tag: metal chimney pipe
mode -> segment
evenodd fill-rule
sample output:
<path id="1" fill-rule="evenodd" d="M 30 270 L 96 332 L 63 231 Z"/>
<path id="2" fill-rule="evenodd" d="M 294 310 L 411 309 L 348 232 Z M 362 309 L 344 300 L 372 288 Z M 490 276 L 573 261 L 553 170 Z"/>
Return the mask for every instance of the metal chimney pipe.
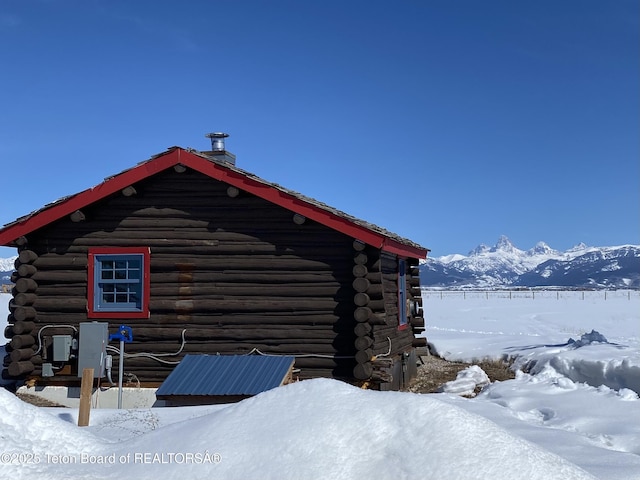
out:
<path id="1" fill-rule="evenodd" d="M 217 152 L 225 152 L 225 143 L 224 139 L 229 136 L 227 133 L 219 132 L 212 132 L 214 133 L 209 133 L 204 136 L 211 139 L 212 151 Z"/>

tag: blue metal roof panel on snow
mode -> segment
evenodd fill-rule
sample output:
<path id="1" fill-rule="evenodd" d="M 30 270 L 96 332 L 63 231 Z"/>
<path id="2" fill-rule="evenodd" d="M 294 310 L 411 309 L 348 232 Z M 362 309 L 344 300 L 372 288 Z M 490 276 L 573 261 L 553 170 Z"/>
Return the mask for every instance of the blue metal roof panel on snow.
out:
<path id="1" fill-rule="evenodd" d="M 281 385 L 285 377 L 295 361 L 295 357 L 286 356 L 230 355 L 186 355 L 180 363 L 165 380 L 156 392 L 156 396 L 177 395 L 221 396 L 226 395 L 254 395 Z"/>

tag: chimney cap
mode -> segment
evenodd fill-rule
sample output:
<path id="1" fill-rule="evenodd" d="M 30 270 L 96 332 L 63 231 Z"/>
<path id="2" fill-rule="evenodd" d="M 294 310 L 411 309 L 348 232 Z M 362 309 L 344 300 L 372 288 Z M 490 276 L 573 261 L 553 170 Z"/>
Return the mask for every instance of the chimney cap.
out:
<path id="1" fill-rule="evenodd" d="M 213 132 L 205 134 L 205 138 L 206 137 L 211 139 L 212 151 L 225 151 L 225 146 L 224 139 L 230 135 L 223 132 Z"/>
<path id="2" fill-rule="evenodd" d="M 205 137 L 210 138 L 224 138 L 229 137 L 229 134 L 222 132 L 211 132 L 213 133 L 209 133 L 205 134 Z"/>

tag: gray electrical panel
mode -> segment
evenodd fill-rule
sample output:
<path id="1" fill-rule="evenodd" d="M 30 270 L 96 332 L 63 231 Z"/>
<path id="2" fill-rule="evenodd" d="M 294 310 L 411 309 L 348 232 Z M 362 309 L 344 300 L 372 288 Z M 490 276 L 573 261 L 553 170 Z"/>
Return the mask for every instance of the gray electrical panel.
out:
<path id="1" fill-rule="evenodd" d="M 106 348 L 108 344 L 108 323 L 102 322 L 87 322 L 79 324 L 78 359 L 78 377 L 82 377 L 83 370 L 86 368 L 94 368 L 94 378 L 101 378 L 105 376 L 105 366 Z"/>
<path id="2" fill-rule="evenodd" d="M 72 346 L 72 335 L 53 335 L 53 362 L 69 362 L 70 354 Z"/>

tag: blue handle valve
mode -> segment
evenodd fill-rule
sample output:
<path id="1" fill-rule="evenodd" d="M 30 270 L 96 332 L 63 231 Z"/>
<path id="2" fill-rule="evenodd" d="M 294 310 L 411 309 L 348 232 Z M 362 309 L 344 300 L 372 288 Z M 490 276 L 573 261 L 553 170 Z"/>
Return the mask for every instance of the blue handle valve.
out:
<path id="1" fill-rule="evenodd" d="M 124 325 L 121 325 L 117 333 L 111 334 L 109 336 L 109 341 L 117 340 L 122 341 L 126 343 L 131 343 L 133 340 L 132 327 Z"/>

